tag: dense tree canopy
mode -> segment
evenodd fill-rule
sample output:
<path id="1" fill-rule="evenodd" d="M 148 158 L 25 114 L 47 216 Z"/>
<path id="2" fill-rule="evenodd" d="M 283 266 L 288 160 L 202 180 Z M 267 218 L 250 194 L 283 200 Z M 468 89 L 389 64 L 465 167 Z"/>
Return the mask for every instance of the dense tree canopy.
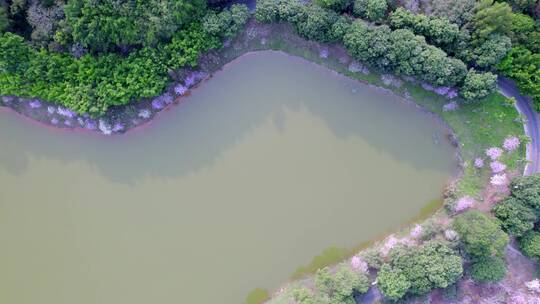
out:
<path id="1" fill-rule="evenodd" d="M 524 254 L 538 262 L 540 259 L 540 233 L 536 231 L 529 231 L 518 239 L 519 245 Z"/>
<path id="2" fill-rule="evenodd" d="M 454 228 L 458 234 L 466 252 L 474 258 L 480 258 L 494 256 L 504 256 L 504 250 L 509 241 L 508 236 L 504 233 L 496 222 L 480 211 L 472 210 L 456 216 L 453 223 Z"/>
<path id="3" fill-rule="evenodd" d="M 179 29 L 200 17 L 206 4 L 206 0 L 141 0 L 133 1 L 123 0 L 119 1 L 103 0 L 69 0 L 65 7 L 66 21 L 64 30 L 71 34 L 73 41 L 80 43 L 85 47 L 99 52 L 111 50 L 115 47 L 127 47 L 135 45 L 146 46 L 154 46 L 160 41 L 169 39 Z"/>
<path id="4" fill-rule="evenodd" d="M 379 21 L 383 19 L 386 15 L 388 8 L 388 4 L 387 0 L 354 0 L 354 8 L 353 10 L 356 15 L 371 21 Z"/>
<path id="5" fill-rule="evenodd" d="M 351 0 L 316 0 L 315 2 L 319 5 L 325 8 L 327 8 L 335 10 L 339 12 L 343 11 L 350 7 L 353 1 Z"/>
<path id="6" fill-rule="evenodd" d="M 448 46 L 454 43 L 458 38 L 460 34 L 460 30 L 458 25 L 450 22 L 448 19 L 441 17 L 428 16 L 421 14 L 414 14 L 402 8 L 399 8 L 390 15 L 389 22 L 392 28 L 398 29 L 402 29 L 404 28 L 409 29 L 416 34 L 424 36 L 428 42 L 438 46 Z"/>
<path id="7" fill-rule="evenodd" d="M 472 21 L 474 25 L 473 37 L 476 41 L 483 42 L 488 39 L 493 34 L 500 34 L 507 35 L 511 33 L 512 25 L 512 11 L 510 6 L 505 2 L 495 2 L 492 0 L 481 0 L 476 9 L 476 13 L 474 16 Z"/>
<path id="8" fill-rule="evenodd" d="M 503 259 L 494 255 L 493 257 L 489 257 L 483 258 L 479 260 L 472 264 L 471 269 L 471 275 L 474 281 L 482 283 L 490 283 L 497 282 L 501 280 L 505 277 L 506 273 L 506 265 Z"/>
<path id="9" fill-rule="evenodd" d="M 233 35 L 247 20 L 247 9 L 243 6 L 233 6 L 218 17 L 219 34 L 215 30 L 214 24 L 205 23 L 205 27 L 198 23 L 192 23 L 181 30 L 174 32 L 169 41 L 157 42 L 156 46 L 148 46 L 133 50 L 126 57 L 112 52 L 95 56 L 87 54 L 78 59 L 66 53 L 49 52 L 43 49 L 36 49 L 27 44 L 22 37 L 11 33 L 6 33 L 0 36 L 0 69 L 2 73 L 0 80 L 1 94 L 36 98 L 56 102 L 79 113 L 103 114 L 111 106 L 124 105 L 132 101 L 159 95 L 170 81 L 168 71 L 183 67 L 196 65 L 200 54 L 220 45 L 220 37 Z M 204 17 L 207 21 L 213 17 Z"/>
<path id="10" fill-rule="evenodd" d="M 355 21 L 348 32 L 344 37 L 344 44 L 352 55 L 359 60 L 380 68 L 397 72 L 397 74 L 417 77 L 429 83 L 440 86 L 454 86 L 459 84 L 464 80 L 466 73 L 466 65 L 459 60 L 450 57 L 443 51 L 426 43 L 423 37 L 417 36 L 407 29 L 391 30 L 386 26 L 371 27 L 359 21 Z"/>
<path id="11" fill-rule="evenodd" d="M 494 282 L 503 278 L 506 272 L 506 267 L 503 260 L 504 255 L 504 251 L 509 241 L 508 235 L 499 227 L 498 223 L 479 211 L 473 210 L 458 215 L 454 220 L 453 224 L 454 228 L 459 235 L 461 243 L 466 252 L 470 257 L 472 262 L 471 273 L 473 279 L 479 282 Z"/>
<path id="12" fill-rule="evenodd" d="M 465 78 L 463 86 L 460 93 L 463 98 L 467 100 L 477 100 L 485 97 L 492 93 L 496 90 L 497 84 L 497 76 L 489 72 L 485 73 L 479 73 L 472 69 L 470 69 Z"/>
<path id="13" fill-rule="evenodd" d="M 368 277 L 363 273 L 354 271 L 349 268 L 348 265 L 341 265 L 333 275 L 328 268 L 323 268 L 317 271 L 315 278 L 315 283 L 319 298 L 325 299 L 323 298 L 329 299 L 330 303 L 354 304 L 355 303 L 353 295 L 354 291 L 361 293 L 366 293 L 370 285 Z"/>
<path id="14" fill-rule="evenodd" d="M 461 276 L 463 271 L 461 258 L 452 249 L 441 243 L 431 241 L 419 247 L 409 248 L 396 247 L 390 254 L 390 262 L 382 267 L 379 273 L 378 278 L 379 285 L 384 295 L 390 298 L 395 299 L 401 298 L 407 293 L 418 295 L 424 294 L 435 288 L 445 288 L 457 281 Z"/>
<path id="15" fill-rule="evenodd" d="M 493 209 L 493 211 L 496 216 L 501 222 L 502 228 L 510 234 L 517 236 L 520 236 L 533 228 L 535 223 L 538 219 L 538 217 L 532 209 L 527 206 L 520 200 L 513 197 L 511 197 L 496 205 Z"/>

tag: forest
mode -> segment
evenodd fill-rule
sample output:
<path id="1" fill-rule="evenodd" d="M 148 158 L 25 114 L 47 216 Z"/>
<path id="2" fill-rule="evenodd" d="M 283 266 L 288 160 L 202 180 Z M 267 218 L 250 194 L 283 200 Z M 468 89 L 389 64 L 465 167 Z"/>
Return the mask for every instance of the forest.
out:
<path id="1" fill-rule="evenodd" d="M 0 94 L 36 98 L 58 103 L 82 114 L 102 115 L 112 106 L 119 106 L 161 94 L 170 81 L 169 73 L 181 67 L 196 67 L 199 56 L 211 49 L 219 48 L 224 40 L 234 37 L 247 21 L 250 15 L 244 5 L 234 5 L 221 11 L 212 5 L 221 1 L 187 0 L 148 1 L 32 0 L 1 0 L 0 8 Z M 538 18 L 540 6 L 536 1 L 457 0 L 451 5 L 444 1 L 348 0 L 319 0 L 305 6 L 298 1 L 260 0 L 254 17 L 260 22 L 290 22 L 301 36 L 317 41 L 344 44 L 356 59 L 382 71 L 419 79 L 433 86 L 458 87 L 462 98 L 469 101 L 482 99 L 495 90 L 497 73 L 513 78 L 522 91 L 534 98 L 537 110 L 540 106 L 540 24 Z"/>

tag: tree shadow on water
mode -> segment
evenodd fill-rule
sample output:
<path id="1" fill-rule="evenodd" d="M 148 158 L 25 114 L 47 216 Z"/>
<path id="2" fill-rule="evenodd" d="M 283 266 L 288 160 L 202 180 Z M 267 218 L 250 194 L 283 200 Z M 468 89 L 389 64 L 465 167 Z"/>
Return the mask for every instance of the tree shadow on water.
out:
<path id="1" fill-rule="evenodd" d="M 9 113 L 0 112 L 0 165 L 12 174 L 19 175 L 27 169 L 30 158 L 58 160 L 67 163 L 77 161 L 83 161 L 98 169 L 102 175 L 114 182 L 132 184 L 146 177 L 183 177 L 204 168 L 210 168 L 223 153 L 237 145 L 246 135 L 269 119 L 273 121 L 279 130 L 285 130 L 287 122 L 285 111 L 298 111 L 306 109 L 325 122 L 329 130 L 339 138 L 358 137 L 367 142 L 381 153 L 385 153 L 420 170 L 433 170 L 448 171 L 456 160 L 443 161 L 452 156 L 453 150 L 445 139 L 444 128 L 419 111 L 397 101 L 396 97 L 386 95 L 362 84 L 300 59 L 273 52 L 261 52 L 243 57 L 195 89 L 191 96 L 184 98 L 183 103 L 161 114 L 146 126 L 123 135 L 107 137 L 96 134 L 64 131 L 56 131 L 29 123 Z M 433 142 L 433 137 L 439 138 L 438 147 Z"/>

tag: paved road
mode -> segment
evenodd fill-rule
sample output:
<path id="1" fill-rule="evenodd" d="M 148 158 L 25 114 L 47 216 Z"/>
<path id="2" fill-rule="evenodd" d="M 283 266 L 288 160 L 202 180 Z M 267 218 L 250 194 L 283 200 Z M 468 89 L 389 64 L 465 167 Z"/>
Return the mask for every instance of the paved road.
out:
<path id="1" fill-rule="evenodd" d="M 532 101 L 527 97 L 521 95 L 518 90 L 513 81 L 500 76 L 498 82 L 500 91 L 507 97 L 514 97 L 516 100 L 516 107 L 520 113 L 524 116 L 526 120 L 525 129 L 526 133 L 531 139 L 531 141 L 527 147 L 527 158 L 529 163 L 525 169 L 524 175 L 528 175 L 540 172 L 540 114 L 535 111 L 532 106 Z"/>

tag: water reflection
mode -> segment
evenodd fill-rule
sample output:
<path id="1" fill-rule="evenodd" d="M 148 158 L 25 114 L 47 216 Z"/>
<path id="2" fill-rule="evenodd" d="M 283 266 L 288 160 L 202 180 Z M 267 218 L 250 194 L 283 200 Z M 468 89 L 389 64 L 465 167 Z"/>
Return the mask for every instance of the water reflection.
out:
<path id="1" fill-rule="evenodd" d="M 446 157 L 450 148 L 443 129 L 417 110 L 400 103 L 395 97 L 387 96 L 364 85 L 302 60 L 271 52 L 248 55 L 231 65 L 195 90 L 182 104 L 165 113 L 142 129 L 120 136 L 108 137 L 83 133 L 56 132 L 24 121 L 10 113 L 0 112 L 0 165 L 12 174 L 19 175 L 26 169 L 29 158 L 42 158 L 60 160 L 65 162 L 82 161 L 90 163 L 112 181 L 120 183 L 132 183 L 146 177 L 180 177 L 212 165 L 218 157 L 241 141 L 243 137 L 270 117 L 279 129 L 283 129 L 285 124 L 285 112 L 305 109 L 323 120 L 335 136 L 344 139 L 357 136 L 382 153 L 387 153 L 400 162 L 404 162 L 417 169 L 448 170 L 448 162 L 439 162 L 440 156 L 435 150 L 444 151 Z M 439 138 L 435 144 L 433 138 Z"/>

